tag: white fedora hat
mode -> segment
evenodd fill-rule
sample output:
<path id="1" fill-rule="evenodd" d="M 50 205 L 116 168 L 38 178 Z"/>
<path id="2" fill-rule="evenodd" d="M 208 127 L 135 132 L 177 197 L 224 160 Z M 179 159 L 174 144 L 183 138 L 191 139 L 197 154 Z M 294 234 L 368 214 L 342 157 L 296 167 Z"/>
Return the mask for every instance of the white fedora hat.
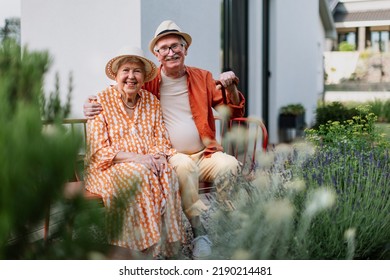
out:
<path id="1" fill-rule="evenodd" d="M 143 82 L 147 82 L 153 79 L 157 74 L 157 68 L 155 64 L 151 61 L 149 59 L 145 58 L 142 49 L 141 49 L 137 47 L 123 47 L 118 53 L 115 57 L 109 60 L 106 65 L 105 70 L 107 77 L 113 80 L 115 80 L 116 73 L 113 70 L 113 68 L 120 59 L 126 57 L 132 57 L 140 59 L 144 64 L 146 73 L 145 74 L 145 81 Z"/>
<path id="2" fill-rule="evenodd" d="M 180 27 L 174 22 L 171 20 L 165 20 L 160 24 L 156 30 L 154 37 L 151 41 L 149 45 L 150 52 L 151 51 L 154 55 L 154 49 L 155 45 L 159 39 L 165 36 L 170 34 L 174 34 L 182 36 L 187 43 L 187 47 L 191 46 L 192 39 L 190 35 L 181 31 Z"/>

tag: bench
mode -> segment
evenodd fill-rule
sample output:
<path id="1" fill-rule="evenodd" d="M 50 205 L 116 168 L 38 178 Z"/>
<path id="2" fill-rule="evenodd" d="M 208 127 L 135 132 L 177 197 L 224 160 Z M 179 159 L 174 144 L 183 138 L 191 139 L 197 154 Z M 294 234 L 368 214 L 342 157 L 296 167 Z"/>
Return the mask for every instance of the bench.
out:
<path id="1" fill-rule="evenodd" d="M 228 121 L 224 121 L 215 116 L 218 137 L 217 138 L 224 148 L 225 152 L 234 156 L 242 163 L 243 172 L 244 176 L 249 176 L 255 171 L 259 149 L 265 152 L 268 144 L 268 135 L 266 127 L 261 120 L 253 118 L 235 118 Z M 70 199 L 76 195 L 81 194 L 85 200 L 95 200 L 103 204 L 102 196 L 92 193 L 85 189 L 83 179 L 83 169 L 86 147 L 87 119 L 82 119 L 67 119 L 63 120 L 63 125 L 68 127 L 70 133 L 75 134 L 77 133 L 82 135 L 84 141 L 77 159 L 77 164 L 74 173 L 73 179 L 66 183 L 64 187 L 64 197 Z M 199 193 L 205 193 L 213 191 L 213 183 L 201 181 L 199 184 Z M 49 209 L 45 219 L 44 228 L 44 239 L 46 240 L 49 234 L 50 211 Z"/>

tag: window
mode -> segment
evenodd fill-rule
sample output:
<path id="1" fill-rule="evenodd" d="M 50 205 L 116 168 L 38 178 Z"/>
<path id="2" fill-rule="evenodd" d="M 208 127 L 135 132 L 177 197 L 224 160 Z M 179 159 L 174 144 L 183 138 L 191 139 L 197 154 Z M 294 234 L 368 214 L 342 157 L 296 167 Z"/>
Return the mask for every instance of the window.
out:
<path id="1" fill-rule="evenodd" d="M 357 32 L 347 32 L 343 33 L 339 33 L 338 38 L 338 44 L 340 44 L 342 42 L 346 42 L 350 44 L 350 45 L 354 45 L 356 47 L 357 38 L 356 33 Z"/>
<path id="2" fill-rule="evenodd" d="M 371 42 L 373 51 L 380 52 L 389 52 L 389 31 L 371 31 Z"/>

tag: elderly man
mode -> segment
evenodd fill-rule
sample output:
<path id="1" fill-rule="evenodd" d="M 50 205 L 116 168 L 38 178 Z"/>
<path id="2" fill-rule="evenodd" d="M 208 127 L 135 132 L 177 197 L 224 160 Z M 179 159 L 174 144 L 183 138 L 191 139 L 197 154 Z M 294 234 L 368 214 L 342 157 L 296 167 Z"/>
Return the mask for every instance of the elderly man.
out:
<path id="1" fill-rule="evenodd" d="M 240 171 L 239 163 L 235 158 L 223 152 L 223 148 L 216 140 L 215 122 L 212 109 L 224 103 L 221 91 L 216 86 L 211 73 L 205 70 L 185 65 L 185 57 L 192 42 L 191 36 L 181 30 L 177 24 L 170 20 L 166 20 L 159 25 L 149 45 L 151 51 L 161 64 L 156 78 L 144 84 L 144 88 L 154 94 L 160 99 L 163 117 L 172 145 L 179 152 L 170 158 L 169 162 L 174 168 L 178 176 L 184 211 L 192 227 L 194 237 L 192 254 L 195 259 L 207 258 L 211 253 L 211 244 L 200 218 L 201 213 L 207 209 L 205 205 L 199 198 L 199 179 L 217 182 L 221 185 L 226 184 L 231 177 L 237 175 Z M 244 112 L 244 96 L 238 91 L 236 85 L 238 80 L 233 71 L 221 73 L 219 79 L 227 92 L 227 105 L 230 109 L 232 117 L 242 116 Z M 84 106 L 84 112 L 87 117 L 93 117 L 101 108 L 87 102 Z M 217 190 L 223 188 L 217 186 Z"/>

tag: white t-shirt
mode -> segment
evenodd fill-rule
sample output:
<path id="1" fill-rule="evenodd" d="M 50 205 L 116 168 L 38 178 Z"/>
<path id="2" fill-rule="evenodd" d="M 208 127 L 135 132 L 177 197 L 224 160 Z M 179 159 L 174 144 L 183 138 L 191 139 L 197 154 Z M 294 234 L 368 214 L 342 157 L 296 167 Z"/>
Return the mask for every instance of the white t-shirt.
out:
<path id="1" fill-rule="evenodd" d="M 202 150 L 204 146 L 201 140 L 193 118 L 189 102 L 187 82 L 187 75 L 177 79 L 174 79 L 166 76 L 163 72 L 161 72 L 162 78 L 162 82 L 160 88 L 160 101 L 163 114 L 163 118 L 171 140 L 173 147 L 179 152 L 187 154 L 191 154 Z"/>

